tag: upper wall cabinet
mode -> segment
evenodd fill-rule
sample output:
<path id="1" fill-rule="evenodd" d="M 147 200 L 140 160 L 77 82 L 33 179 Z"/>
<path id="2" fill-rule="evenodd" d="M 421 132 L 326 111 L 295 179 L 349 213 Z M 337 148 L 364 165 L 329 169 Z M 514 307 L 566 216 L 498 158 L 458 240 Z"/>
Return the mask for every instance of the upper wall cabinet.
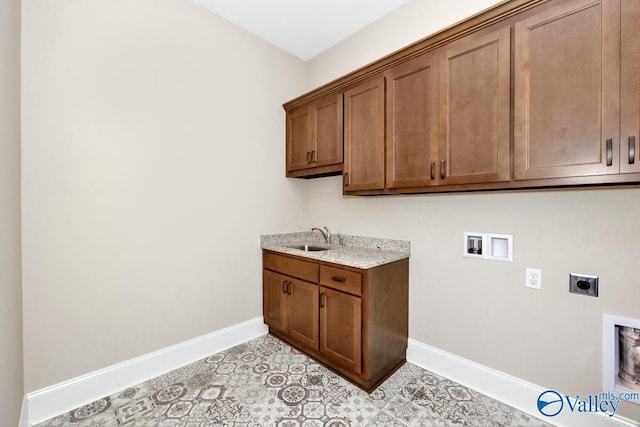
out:
<path id="1" fill-rule="evenodd" d="M 364 190 L 383 190 L 385 185 L 385 155 L 384 151 L 385 133 L 384 109 L 385 83 L 383 76 L 377 76 L 354 86 L 344 93 L 344 121 L 345 149 L 343 177 L 344 192 L 350 192 Z"/>
<path id="2" fill-rule="evenodd" d="M 623 0 L 621 4 L 621 33 L 622 37 L 621 62 L 621 140 L 620 147 L 621 151 L 620 162 L 620 168 L 622 173 L 640 172 L 640 149 L 639 145 L 640 129 L 640 24 L 640 2 Z"/>
<path id="3" fill-rule="evenodd" d="M 484 183 L 510 180 L 510 135 L 511 111 L 510 104 L 511 82 L 511 57 L 510 28 L 506 27 L 488 34 L 468 36 L 457 42 L 452 43 L 440 56 L 440 108 L 439 175 L 440 185 L 457 184 Z"/>
<path id="4" fill-rule="evenodd" d="M 510 29 L 506 27 L 488 34 L 468 36 L 450 45 L 440 53 L 426 53 L 391 68 L 382 76 L 355 86 L 345 93 L 345 144 L 344 193 L 350 193 L 365 190 L 389 190 L 472 183 L 483 183 L 510 180 Z"/>
<path id="5" fill-rule="evenodd" d="M 620 118 L 618 109 L 620 104 L 620 0 L 571 0 L 558 3 L 557 7 L 544 10 L 515 24 L 515 141 L 515 178 L 519 180 L 615 174 L 620 171 Z"/>
<path id="6" fill-rule="evenodd" d="M 342 170 L 343 152 L 343 108 L 342 93 L 326 96 L 315 102 L 292 110 L 287 112 L 287 176 L 294 177 L 302 177 L 326 174 L 338 173 Z"/>
<path id="7" fill-rule="evenodd" d="M 396 66 L 385 73 L 386 85 L 386 187 L 391 189 L 437 185 L 436 171 L 438 131 L 438 55 L 424 54 L 416 58 Z"/>
<path id="8" fill-rule="evenodd" d="M 311 170 L 318 176 L 318 113 L 314 109 L 327 96 L 344 101 L 344 160 L 343 193 L 355 195 L 513 189 L 587 185 L 640 184 L 640 0 L 511 0 L 501 2 L 484 12 L 392 54 L 285 104 L 288 114 L 288 176 L 298 176 Z M 334 108 L 329 116 L 336 127 L 341 124 Z M 337 156 L 331 166 L 319 166 L 340 172 Z M 293 152 L 291 140 L 303 140 Z M 340 138 L 327 128 L 334 143 Z"/>

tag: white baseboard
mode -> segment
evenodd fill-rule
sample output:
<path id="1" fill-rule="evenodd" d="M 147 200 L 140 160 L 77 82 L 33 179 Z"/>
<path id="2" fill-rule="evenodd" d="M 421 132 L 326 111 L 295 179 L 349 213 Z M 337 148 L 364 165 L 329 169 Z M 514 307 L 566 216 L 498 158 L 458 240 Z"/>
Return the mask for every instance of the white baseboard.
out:
<path id="1" fill-rule="evenodd" d="M 477 363 L 409 338 L 407 353 L 407 361 L 428 370 L 496 399 L 544 421 L 562 427 L 640 427 L 639 423 L 619 416 L 609 417 L 604 414 L 574 414 L 569 411 L 563 411 L 555 417 L 546 417 L 540 414 L 537 408 L 537 400 L 540 394 L 547 389 Z"/>
<path id="2" fill-rule="evenodd" d="M 27 427 L 72 410 L 77 407 L 124 389 L 208 356 L 266 334 L 268 330 L 261 316 L 145 355 L 101 369 L 73 379 L 39 390 L 27 394 L 24 399 L 20 427 Z"/>

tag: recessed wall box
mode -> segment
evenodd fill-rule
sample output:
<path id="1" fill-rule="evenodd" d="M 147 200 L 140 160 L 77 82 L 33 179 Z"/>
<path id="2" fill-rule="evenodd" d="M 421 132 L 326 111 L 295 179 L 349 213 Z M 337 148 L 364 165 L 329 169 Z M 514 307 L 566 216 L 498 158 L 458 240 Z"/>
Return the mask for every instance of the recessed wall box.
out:
<path id="1" fill-rule="evenodd" d="M 513 235 L 489 234 L 488 239 L 489 246 L 487 252 L 487 258 L 493 260 L 509 262 L 513 261 Z"/>
<path id="2" fill-rule="evenodd" d="M 482 233 L 466 232 L 464 233 L 463 250 L 463 256 L 473 258 L 485 258 L 485 254 L 484 256 L 486 245 L 486 234 Z"/>
<path id="3" fill-rule="evenodd" d="M 469 232 L 465 232 L 463 243 L 463 257 L 484 259 L 511 262 L 513 261 L 513 235 Z"/>

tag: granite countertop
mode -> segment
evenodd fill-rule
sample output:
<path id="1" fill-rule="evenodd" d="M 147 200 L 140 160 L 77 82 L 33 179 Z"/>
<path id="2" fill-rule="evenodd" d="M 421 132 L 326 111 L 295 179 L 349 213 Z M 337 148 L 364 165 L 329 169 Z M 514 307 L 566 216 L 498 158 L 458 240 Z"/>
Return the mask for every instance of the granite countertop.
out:
<path id="1" fill-rule="evenodd" d="M 410 257 L 410 241 L 383 239 L 358 236 L 343 235 L 344 246 L 338 246 L 338 236 L 334 234 L 331 240 L 332 245 L 325 251 L 307 251 L 291 248 L 290 246 L 310 244 L 308 245 L 328 246 L 323 236 L 318 232 L 305 231 L 305 232 L 265 235 L 261 235 L 261 248 L 277 252 L 300 256 L 311 259 L 329 262 L 362 269 L 367 269 Z"/>

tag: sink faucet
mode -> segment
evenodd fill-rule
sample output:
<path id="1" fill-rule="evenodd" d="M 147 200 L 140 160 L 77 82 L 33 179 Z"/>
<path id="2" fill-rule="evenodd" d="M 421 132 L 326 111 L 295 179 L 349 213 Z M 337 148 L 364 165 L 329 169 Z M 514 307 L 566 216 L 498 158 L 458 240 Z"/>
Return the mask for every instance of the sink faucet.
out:
<path id="1" fill-rule="evenodd" d="M 326 226 L 323 228 L 327 231 L 326 232 L 319 228 L 312 228 L 311 231 L 317 230 L 321 232 L 327 244 L 331 245 L 331 234 Z"/>

